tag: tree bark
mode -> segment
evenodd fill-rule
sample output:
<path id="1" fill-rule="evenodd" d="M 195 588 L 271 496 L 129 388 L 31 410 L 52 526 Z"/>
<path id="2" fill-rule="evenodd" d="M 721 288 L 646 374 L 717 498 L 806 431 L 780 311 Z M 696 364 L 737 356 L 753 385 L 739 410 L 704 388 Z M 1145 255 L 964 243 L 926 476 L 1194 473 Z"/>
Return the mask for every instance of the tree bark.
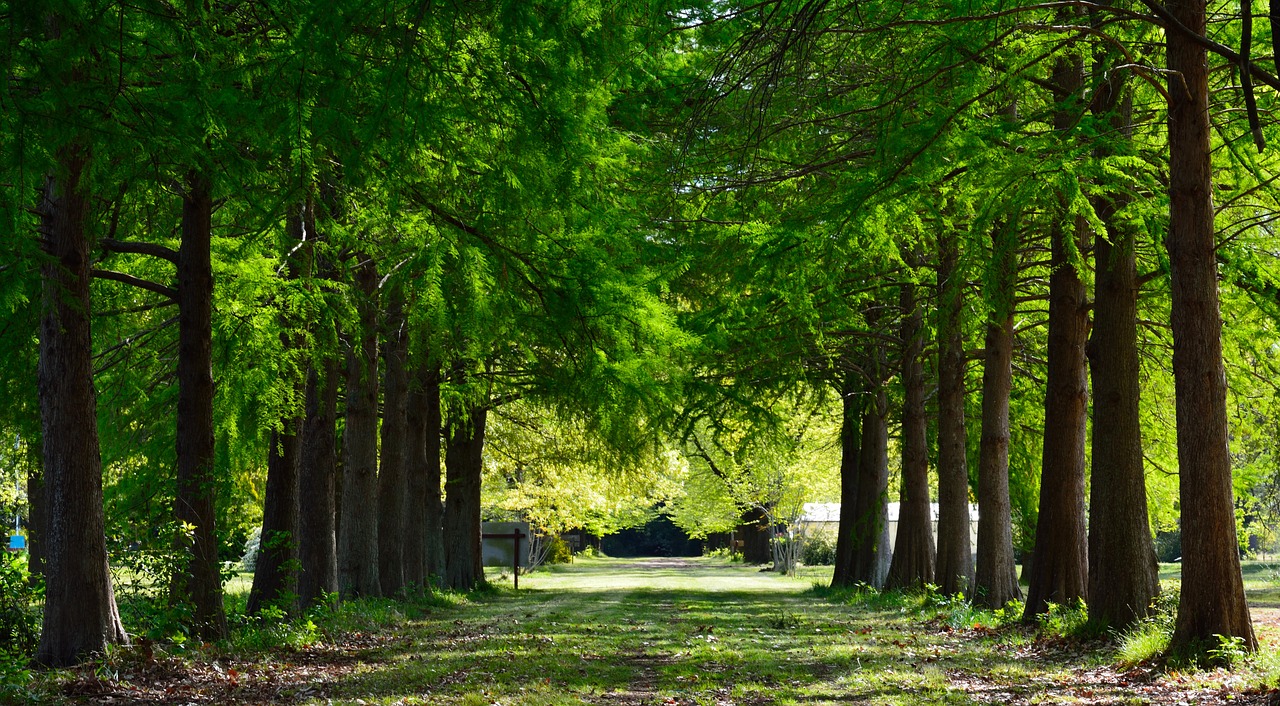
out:
<path id="1" fill-rule="evenodd" d="M 299 571 L 297 586 L 299 606 L 303 609 L 313 606 L 327 594 L 337 593 L 339 589 L 337 571 L 336 520 L 336 411 L 340 371 L 336 358 L 327 358 L 320 370 L 313 369 L 309 372 L 306 389 L 306 410 L 300 441 L 298 515 L 298 541 Z"/>
<path id="2" fill-rule="evenodd" d="M 290 612 L 295 606 L 297 571 L 299 455 L 301 419 L 290 411 L 281 421 L 281 428 L 272 432 L 268 454 L 267 475 L 262 522 L 253 583 L 247 600 L 246 613 L 256 615 L 269 604 Z M 314 220 L 310 215 L 310 201 L 304 201 L 291 208 L 286 220 L 289 242 L 297 244 L 304 254 L 311 248 L 306 234 L 314 231 Z M 287 260 L 287 277 L 295 281 L 304 271 L 306 264 L 291 256 Z M 281 332 L 280 339 L 282 352 L 287 352 L 296 345 L 287 333 Z M 289 321 L 282 314 L 280 325 L 287 332 Z"/>
<path id="3" fill-rule="evenodd" d="M 377 307 L 376 303 L 377 273 L 373 261 L 361 255 L 361 262 L 355 270 L 355 287 L 360 315 L 360 328 L 353 338 L 348 360 L 345 428 L 344 432 L 341 513 L 339 540 L 339 585 L 342 597 L 381 596 L 378 554 L 378 521 L 375 513 L 377 493 L 378 401 L 378 351 L 376 325 Z"/>
<path id="4" fill-rule="evenodd" d="M 445 488 L 446 502 L 443 519 L 445 555 L 444 586 L 450 589 L 462 591 L 472 590 L 485 582 L 481 554 L 481 489 L 483 465 L 483 448 L 487 410 L 483 407 L 475 406 L 470 409 L 466 419 L 456 419 L 450 422 L 447 430 L 446 463 L 447 475 Z"/>
<path id="5" fill-rule="evenodd" d="M 857 516 L 857 492 L 859 477 L 859 455 L 862 434 L 861 423 L 864 405 L 855 382 L 857 373 L 847 372 L 841 386 L 842 408 L 841 449 L 841 500 L 832 587 L 852 587 L 856 582 L 854 574 Z"/>
<path id="6" fill-rule="evenodd" d="M 1221 346 L 1221 325 L 1217 277 L 1208 102 L 1208 67 L 1205 49 L 1176 30 L 1166 32 L 1168 62 L 1170 217 L 1167 239 L 1171 276 L 1171 305 L 1183 553 L 1181 598 L 1169 652 L 1196 653 L 1217 645 L 1216 635 L 1240 637 L 1248 651 L 1258 647 L 1243 589 L 1236 533 L 1225 401 L 1225 374 Z M 1190 31 L 1203 35 L 1207 24 L 1205 0 L 1180 0 L 1167 5 L 1177 20 Z"/>
<path id="7" fill-rule="evenodd" d="M 915 285 L 905 284 L 901 286 L 902 381 L 904 392 L 902 415 L 900 512 L 895 545 L 886 582 L 888 588 L 918 587 L 934 581 L 935 546 L 933 540 L 928 471 L 928 451 L 927 424 L 924 407 L 925 387 L 922 360 L 922 316 L 915 295 Z"/>
<path id="8" fill-rule="evenodd" d="M 1018 584 L 1013 551 L 1008 459 L 1010 438 L 1009 403 L 1011 387 L 1014 309 L 1013 299 L 1017 272 L 1017 234 L 1011 224 L 998 224 L 993 233 L 993 261 L 996 291 L 992 293 L 993 308 L 986 326 L 980 449 L 979 454 L 979 519 L 976 569 L 972 593 L 975 603 L 989 608 L 1003 608 L 1009 601 L 1021 599 L 1022 594 Z"/>
<path id="9" fill-rule="evenodd" d="M 43 461 L 34 461 L 28 464 L 26 483 L 28 502 L 27 543 L 28 547 L 28 571 L 32 585 L 39 584 L 44 575 L 48 522 L 47 506 L 44 481 Z"/>
<path id="10" fill-rule="evenodd" d="M 212 376 L 211 343 L 212 336 L 211 321 L 213 282 L 211 263 L 212 196 L 209 182 L 205 176 L 193 171 L 187 176 L 187 187 L 183 197 L 182 234 L 177 268 L 179 320 L 177 439 L 177 487 L 175 507 L 175 518 L 194 527 L 187 567 L 174 580 L 174 600 L 191 602 L 194 632 L 204 641 L 218 641 L 227 635 L 215 522 L 216 514 L 217 480 L 214 470 L 215 451 L 213 419 L 214 386 Z"/>
<path id="11" fill-rule="evenodd" d="M 737 536 L 743 540 L 743 562 L 749 564 L 765 564 L 771 562 L 773 557 L 770 541 L 771 535 L 771 529 L 767 513 L 761 507 L 752 507 L 744 511 L 736 530 Z"/>
<path id="12" fill-rule="evenodd" d="M 393 596 L 402 592 L 405 583 L 404 566 L 405 519 L 407 486 L 405 467 L 407 423 L 406 417 L 409 382 L 406 364 L 408 342 L 404 332 L 404 315 L 401 295 L 393 291 L 389 297 L 386 322 L 386 340 L 383 350 L 385 369 L 383 416 L 381 428 L 381 460 L 378 477 L 378 555 L 380 584 L 384 595 Z"/>
<path id="13" fill-rule="evenodd" d="M 887 450 L 887 395 L 882 382 L 876 382 L 875 393 L 863 416 L 856 503 L 854 581 L 878 588 L 884 588 L 891 558 L 888 530 L 887 503 L 888 465 Z"/>
<path id="14" fill-rule="evenodd" d="M 69 666 L 105 649 L 108 643 L 128 643 L 115 602 L 105 544 L 101 464 L 92 373 L 92 343 L 90 325 L 90 269 L 87 197 L 80 181 L 89 156 L 82 150 L 70 146 L 59 153 L 60 174 L 48 179 L 41 207 L 42 249 L 48 259 L 41 267 L 43 291 L 38 380 L 42 428 L 45 495 L 48 511 L 45 556 L 46 590 L 41 637 L 35 661 L 49 667 Z"/>
<path id="15" fill-rule="evenodd" d="M 427 501 L 426 462 L 426 413 L 427 399 L 424 366 L 415 366 L 406 403 L 405 469 L 406 507 L 404 519 L 404 540 L 402 554 L 404 580 L 406 588 L 418 591 L 428 587 L 428 574 L 426 568 L 426 528 L 425 513 Z"/>
<path id="16" fill-rule="evenodd" d="M 426 493 L 423 508 L 425 531 L 426 572 L 428 579 L 434 576 L 438 582 L 445 575 L 445 548 L 443 522 L 444 516 L 444 504 L 442 494 L 442 422 L 440 392 L 441 374 L 439 367 L 433 367 L 429 372 L 425 384 L 425 425 L 424 434 L 425 450 L 424 469 Z"/>
<path id="17" fill-rule="evenodd" d="M 969 590 L 973 577 L 973 557 L 970 534 L 970 491 L 967 461 L 967 434 L 965 426 L 966 368 L 964 345 L 964 276 L 959 267 L 958 234 L 948 230 L 939 236 L 938 286 L 939 290 L 938 351 L 938 536 L 935 578 L 943 595 L 952 595 Z"/>
<path id="18" fill-rule="evenodd" d="M 1133 231 L 1119 224 L 1114 215 L 1130 201 L 1128 194 L 1119 189 L 1094 201 L 1094 209 L 1106 229 L 1105 236 L 1097 239 L 1094 247 L 1095 279 L 1094 323 L 1088 350 L 1093 391 L 1092 463 L 1089 520 L 1089 620 L 1096 625 L 1122 630 L 1149 613 L 1149 607 L 1159 590 L 1158 567 L 1149 524 L 1141 439 L 1137 307 L 1138 288 Z M 1131 133 L 1131 104 L 1128 96 L 1118 105 L 1113 95 L 1106 106 L 1094 109 L 1102 116 L 1115 106 L 1111 124 L 1126 137 Z M 1102 90 L 1114 94 L 1123 90 L 1123 79 L 1113 78 Z"/>
<path id="19" fill-rule="evenodd" d="M 1068 605 L 1088 596 L 1087 536 L 1085 522 L 1085 453 L 1088 400 L 1087 368 L 1085 353 L 1089 330 L 1089 315 L 1086 289 L 1071 257 L 1072 251 L 1083 251 L 1087 225 L 1077 217 L 1074 236 L 1062 226 L 1065 210 L 1051 228 L 1051 270 L 1049 286 L 1048 354 L 1042 457 L 1042 469 L 1036 540 L 1023 619 L 1030 621 L 1048 609 L 1048 602 Z M 1076 115 L 1062 107 L 1079 93 L 1083 80 L 1083 64 L 1077 57 L 1063 57 L 1056 61 L 1053 71 L 1057 109 L 1054 116 L 1055 129 L 1064 132 L 1071 130 Z"/>

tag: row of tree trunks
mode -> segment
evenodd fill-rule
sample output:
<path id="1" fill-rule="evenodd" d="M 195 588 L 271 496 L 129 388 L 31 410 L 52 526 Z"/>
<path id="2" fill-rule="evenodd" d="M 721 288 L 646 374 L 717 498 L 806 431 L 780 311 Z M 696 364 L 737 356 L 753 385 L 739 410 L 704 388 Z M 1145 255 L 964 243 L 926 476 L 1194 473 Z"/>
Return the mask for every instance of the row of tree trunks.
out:
<path id="1" fill-rule="evenodd" d="M 904 392 L 902 411 L 901 472 L 902 478 L 896 539 L 886 583 L 889 588 L 917 587 L 933 582 L 935 554 L 928 473 L 928 452 L 927 421 L 925 413 L 925 383 L 922 359 L 923 343 L 923 318 L 912 283 L 900 286 L 902 358 L 902 381 Z"/>
<path id="2" fill-rule="evenodd" d="M 446 475 L 445 488 L 446 503 L 443 518 L 443 531 L 445 554 L 445 572 L 442 578 L 445 588 L 464 591 L 474 589 L 484 582 L 481 548 L 481 486 L 483 467 L 483 451 L 487 413 L 487 408 L 474 404 L 467 411 L 466 415 L 450 421 L 446 429 L 447 444 L 445 454 Z"/>
<path id="3" fill-rule="evenodd" d="M 208 178 L 194 170 L 188 174 L 182 201 L 182 234 L 177 266 L 179 335 L 177 373 L 178 386 L 177 423 L 177 481 L 175 518 L 193 527 L 189 559 L 185 570 L 174 577 L 173 600 L 191 603 L 194 632 L 203 640 L 216 641 L 226 636 L 227 626 L 223 601 L 215 517 L 218 482 L 214 469 L 215 451 L 213 428 L 214 387 L 212 378 L 211 327 L 213 285 L 211 254 L 213 198 Z"/>
<path id="4" fill-rule="evenodd" d="M 376 266 L 368 257 L 361 256 L 355 271 L 356 294 L 358 298 L 359 330 L 352 335 L 347 369 L 341 510 L 339 533 L 339 587 L 343 598 L 382 595 L 378 559 L 378 524 L 372 500 L 377 497 L 378 403 L 377 308 L 376 297 L 378 280 Z"/>
<path id="5" fill-rule="evenodd" d="M 40 209 L 43 252 L 49 257 L 42 265 L 43 295 L 39 347 L 39 390 L 42 429 L 44 484 L 48 515 L 45 556 L 46 589 L 41 638 L 35 661 L 51 667 L 70 666 L 90 654 L 100 652 L 110 643 L 128 643 L 114 599 L 105 543 L 101 463 L 97 429 L 96 400 L 92 377 L 92 346 L 90 328 L 88 198 L 81 181 L 90 155 L 74 145 L 58 153 L 58 172 L 48 178 Z"/>
<path id="6" fill-rule="evenodd" d="M 938 309 L 938 535 L 935 580 L 944 596 L 968 591 L 973 577 L 973 558 L 970 533 L 969 483 L 965 421 L 966 369 L 963 332 L 964 328 L 964 275 L 959 266 L 958 233 L 948 230 L 939 235 L 937 276 L 939 304 Z"/>

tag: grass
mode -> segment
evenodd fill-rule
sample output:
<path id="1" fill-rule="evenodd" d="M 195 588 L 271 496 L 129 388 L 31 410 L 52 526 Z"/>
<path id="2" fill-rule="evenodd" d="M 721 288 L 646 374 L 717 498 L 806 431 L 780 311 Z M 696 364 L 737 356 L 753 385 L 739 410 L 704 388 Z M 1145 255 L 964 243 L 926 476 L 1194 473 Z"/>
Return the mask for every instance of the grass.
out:
<path id="1" fill-rule="evenodd" d="M 819 568 L 788 577 L 717 559 L 643 561 L 599 558 L 521 576 L 518 593 L 500 570 L 490 574 L 497 588 L 468 595 L 443 595 L 408 602 L 360 601 L 315 614 L 310 634 L 289 633 L 162 658 L 144 658 L 133 649 L 77 671 L 38 676 L 40 701 L 163 703 L 433 704 L 444 706 L 558 706 L 564 704 L 605 704 L 614 706 L 745 706 L 854 703 L 885 704 L 1219 702 L 1249 684 L 1271 684 L 1280 658 L 1259 657 L 1240 665 L 1240 671 L 1167 674 L 1144 666 L 1140 658 L 1120 664 L 1124 648 L 1108 642 L 1083 642 L 1070 635 L 1080 616 L 1066 608 L 1036 627 L 1020 624 L 1020 605 L 990 612 L 932 593 L 834 592 L 824 588 L 831 570 Z"/>

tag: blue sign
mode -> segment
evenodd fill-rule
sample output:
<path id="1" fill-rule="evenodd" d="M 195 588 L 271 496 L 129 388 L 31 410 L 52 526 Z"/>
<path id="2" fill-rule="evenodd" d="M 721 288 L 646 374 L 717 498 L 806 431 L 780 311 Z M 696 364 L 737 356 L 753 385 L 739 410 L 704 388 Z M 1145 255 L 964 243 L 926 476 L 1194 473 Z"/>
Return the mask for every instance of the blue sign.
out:
<path id="1" fill-rule="evenodd" d="M 24 550 L 26 547 L 26 538 L 21 535 L 11 535 L 9 539 L 9 549 L 13 551 Z"/>

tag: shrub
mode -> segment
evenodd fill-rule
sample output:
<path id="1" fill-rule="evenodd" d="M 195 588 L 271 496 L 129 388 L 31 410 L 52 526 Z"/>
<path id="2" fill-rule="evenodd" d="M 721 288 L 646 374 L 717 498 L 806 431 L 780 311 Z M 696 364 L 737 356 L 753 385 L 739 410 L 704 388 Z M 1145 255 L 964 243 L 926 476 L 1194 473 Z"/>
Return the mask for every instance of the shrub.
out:
<path id="1" fill-rule="evenodd" d="M 551 564 L 561 564 L 572 563 L 573 559 L 573 553 L 568 543 L 558 536 L 555 536 L 549 540 L 549 548 L 546 559 L 546 563 Z"/>
<path id="2" fill-rule="evenodd" d="M 835 563 L 836 539 L 834 533 L 822 531 L 805 538 L 801 558 L 802 563 L 809 566 L 826 565 L 831 565 Z"/>
<path id="3" fill-rule="evenodd" d="M 38 607 L 42 601 L 43 588 L 40 584 L 32 582 L 27 566 L 27 556 L 23 554 L 0 554 L 0 644 L 18 654 L 33 654 L 38 642 L 41 618 Z"/>

